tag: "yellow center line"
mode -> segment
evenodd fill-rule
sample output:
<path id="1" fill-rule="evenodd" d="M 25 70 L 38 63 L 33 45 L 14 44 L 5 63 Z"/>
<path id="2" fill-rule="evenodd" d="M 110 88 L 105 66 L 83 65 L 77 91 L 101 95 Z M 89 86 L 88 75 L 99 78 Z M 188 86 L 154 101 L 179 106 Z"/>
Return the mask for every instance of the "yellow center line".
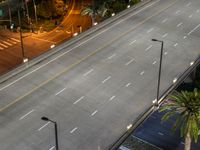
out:
<path id="1" fill-rule="evenodd" d="M 142 21 L 135 26 L 136 27 L 131 28 L 125 32 L 123 33 L 119 36 L 115 38 L 106 44 L 104 46 L 100 47 L 88 55 L 84 57 L 75 63 L 70 65 L 70 66 L 64 69 L 59 72 L 54 76 L 43 82 L 39 85 L 34 88 L 23 95 L 14 100 L 10 103 L 8 105 L 4 106 L 1 109 L 0 107 L 0 112 L 4 111 L 5 110 L 11 106 L 22 100 L 24 98 L 32 93 L 41 87 L 45 85 L 56 78 L 65 73 L 71 69 L 87 59 L 108 46 L 116 41 L 127 34 L 139 27 L 143 24 L 149 20 L 153 17 L 157 16 L 158 15 L 162 12 L 164 11 L 176 3 L 179 0 L 174 1 L 172 4 L 171 4 L 164 8 L 147 18 Z"/>

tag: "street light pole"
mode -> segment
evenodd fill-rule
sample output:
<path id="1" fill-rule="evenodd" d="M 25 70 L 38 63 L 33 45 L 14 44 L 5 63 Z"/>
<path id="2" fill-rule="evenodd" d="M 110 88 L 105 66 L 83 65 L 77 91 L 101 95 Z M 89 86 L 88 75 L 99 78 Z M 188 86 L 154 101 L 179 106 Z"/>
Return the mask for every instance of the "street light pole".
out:
<path id="1" fill-rule="evenodd" d="M 42 117 L 41 119 L 45 121 L 48 121 L 53 123 L 54 124 L 55 132 L 55 142 L 56 150 L 59 150 L 58 145 L 58 138 L 57 127 L 57 123 L 55 121 L 51 120 L 50 119 L 46 117 Z"/>
<path id="2" fill-rule="evenodd" d="M 24 60 L 25 56 L 24 52 L 23 41 L 21 27 L 21 20 L 20 11 L 18 8 L 18 20 L 19 26 L 20 38 L 21 44 L 22 56 L 23 62 Z"/>
<path id="3" fill-rule="evenodd" d="M 157 85 L 157 89 L 156 102 L 157 106 L 158 104 L 159 98 L 160 94 L 159 96 L 160 86 L 160 80 L 161 76 L 162 62 L 163 51 L 164 43 L 163 41 L 155 39 L 152 39 L 152 41 L 160 42 L 161 44 L 160 60 L 159 67 L 158 81 Z"/>

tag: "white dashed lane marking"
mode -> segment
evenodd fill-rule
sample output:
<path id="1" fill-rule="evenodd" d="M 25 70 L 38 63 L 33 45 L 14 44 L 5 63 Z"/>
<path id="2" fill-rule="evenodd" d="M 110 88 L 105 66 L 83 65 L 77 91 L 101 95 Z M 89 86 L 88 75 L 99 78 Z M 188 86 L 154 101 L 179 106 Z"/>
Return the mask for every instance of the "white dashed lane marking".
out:
<path id="1" fill-rule="evenodd" d="M 47 123 L 43 125 L 43 126 L 38 129 L 38 131 L 42 130 L 43 128 L 47 126 L 50 122 L 47 122 Z"/>
<path id="2" fill-rule="evenodd" d="M 167 19 L 165 19 L 161 21 L 163 22 L 161 23 L 165 23 L 167 20 Z"/>
<path id="3" fill-rule="evenodd" d="M 111 59 L 117 55 L 115 54 L 114 54 L 110 56 L 109 55 L 108 59 Z"/>
<path id="4" fill-rule="evenodd" d="M 177 27 L 180 27 L 183 23 L 182 22 L 178 24 Z"/>
<path id="5" fill-rule="evenodd" d="M 135 43 L 137 41 L 135 40 L 129 43 L 129 45 L 131 45 Z"/>
<path id="6" fill-rule="evenodd" d="M 56 146 L 52 146 L 49 150 L 53 150 L 55 147 Z"/>
<path id="7" fill-rule="evenodd" d="M 30 114 L 35 111 L 34 109 L 32 110 L 21 117 L 20 118 L 19 120 L 21 120 L 28 116 Z"/>
<path id="8" fill-rule="evenodd" d="M 151 64 L 155 65 L 157 62 L 158 61 L 155 61 Z"/>
<path id="9" fill-rule="evenodd" d="M 144 71 L 143 71 L 139 74 L 142 75 L 146 72 Z"/>
<path id="10" fill-rule="evenodd" d="M 95 110 L 91 115 L 92 116 L 94 116 L 98 111 L 99 110 Z"/>
<path id="11" fill-rule="evenodd" d="M 84 96 L 81 97 L 72 104 L 76 104 L 85 98 L 84 97 Z"/>
<path id="12" fill-rule="evenodd" d="M 146 32 L 149 33 L 153 31 L 155 29 L 153 28 L 150 29 Z"/>
<path id="13" fill-rule="evenodd" d="M 146 51 L 150 50 L 152 47 L 152 45 L 148 46 L 145 50 Z"/>
<path id="14" fill-rule="evenodd" d="M 174 13 L 176 14 L 180 13 L 180 10 L 178 10 Z"/>
<path id="15" fill-rule="evenodd" d="M 132 59 L 125 64 L 127 66 L 133 62 L 134 62 L 135 59 L 134 58 Z"/>
<path id="16" fill-rule="evenodd" d="M 75 132 L 78 128 L 79 127 L 76 127 L 69 132 L 71 133 Z"/>
<path id="17" fill-rule="evenodd" d="M 117 96 L 113 96 L 108 100 L 111 101 Z"/>
<path id="18" fill-rule="evenodd" d="M 191 2 L 189 2 L 189 4 L 188 2 L 186 6 L 190 6 L 191 4 Z"/>
<path id="19" fill-rule="evenodd" d="M 162 37 L 163 38 L 167 36 L 168 34 L 169 33 L 165 33 Z"/>
<path id="20" fill-rule="evenodd" d="M 63 92 L 66 88 L 64 88 L 55 94 L 56 96 Z"/>
<path id="21" fill-rule="evenodd" d="M 90 70 L 83 75 L 83 76 L 87 76 L 88 75 L 94 71 L 94 69 L 90 69 Z"/>
<path id="22" fill-rule="evenodd" d="M 179 43 L 175 43 L 174 46 L 176 47 L 178 44 Z"/>
<path id="23" fill-rule="evenodd" d="M 104 83 L 108 81 L 111 77 L 112 76 L 108 76 L 107 78 L 102 81 L 102 83 Z"/>
<path id="24" fill-rule="evenodd" d="M 196 27 L 191 30 L 188 34 L 189 35 L 195 31 L 196 29 L 200 27 L 200 25 L 199 23 Z"/>
<path id="25" fill-rule="evenodd" d="M 131 84 L 132 83 L 128 83 L 127 82 L 126 87 L 129 87 Z"/>

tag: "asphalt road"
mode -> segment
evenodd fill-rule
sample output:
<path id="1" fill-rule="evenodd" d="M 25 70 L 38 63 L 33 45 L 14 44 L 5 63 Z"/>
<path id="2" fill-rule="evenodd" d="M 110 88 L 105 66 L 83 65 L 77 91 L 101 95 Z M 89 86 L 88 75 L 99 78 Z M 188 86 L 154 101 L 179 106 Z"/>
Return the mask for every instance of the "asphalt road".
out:
<path id="1" fill-rule="evenodd" d="M 162 76 L 161 81 L 161 91 L 163 91 L 172 84 L 172 80 L 183 72 L 198 55 L 200 51 L 199 35 L 200 35 L 200 0 L 155 0 L 142 8 L 138 9 L 123 17 L 74 44 L 68 47 L 64 44 L 61 46 L 63 50 L 49 58 L 2 84 L 0 90 L 0 140 L 1 150 L 50 150 L 54 149 L 54 135 L 53 124 L 40 120 L 41 116 L 46 116 L 58 122 L 59 145 L 61 150 L 105 150 L 123 134 L 126 130 L 127 125 L 137 118 L 145 109 L 151 105 L 156 95 L 156 90 L 160 49 L 160 44 L 151 41 L 152 37 L 165 41 Z"/>

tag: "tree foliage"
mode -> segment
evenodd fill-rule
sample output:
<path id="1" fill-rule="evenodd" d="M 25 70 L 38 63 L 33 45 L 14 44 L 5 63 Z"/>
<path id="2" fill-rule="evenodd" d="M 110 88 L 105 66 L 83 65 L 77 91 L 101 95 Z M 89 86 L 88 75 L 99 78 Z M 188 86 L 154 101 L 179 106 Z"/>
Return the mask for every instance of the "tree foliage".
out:
<path id="1" fill-rule="evenodd" d="M 186 142 L 189 141 L 191 142 L 191 139 L 194 139 L 195 142 L 197 142 L 199 134 L 200 122 L 200 93 L 197 89 L 193 89 L 195 90 L 191 92 L 185 91 L 178 92 L 176 91 L 169 95 L 165 103 L 160 107 L 160 112 L 168 110 L 167 111 L 162 118 L 162 121 L 164 121 L 168 119 L 172 116 L 177 115 L 176 121 L 173 126 L 172 129 L 173 133 L 174 132 L 178 129 L 180 129 L 181 138 L 182 137 L 186 138 L 185 139 L 185 146 L 189 145 L 189 147 L 191 143 L 188 143 Z M 186 139 L 189 138 L 189 140 Z"/>
<path id="2" fill-rule="evenodd" d="M 59 16 L 63 15 L 64 11 L 65 5 L 63 0 L 40 0 L 42 1 L 38 4 L 37 5 L 37 15 L 38 15 L 45 18 L 50 18 Z"/>

